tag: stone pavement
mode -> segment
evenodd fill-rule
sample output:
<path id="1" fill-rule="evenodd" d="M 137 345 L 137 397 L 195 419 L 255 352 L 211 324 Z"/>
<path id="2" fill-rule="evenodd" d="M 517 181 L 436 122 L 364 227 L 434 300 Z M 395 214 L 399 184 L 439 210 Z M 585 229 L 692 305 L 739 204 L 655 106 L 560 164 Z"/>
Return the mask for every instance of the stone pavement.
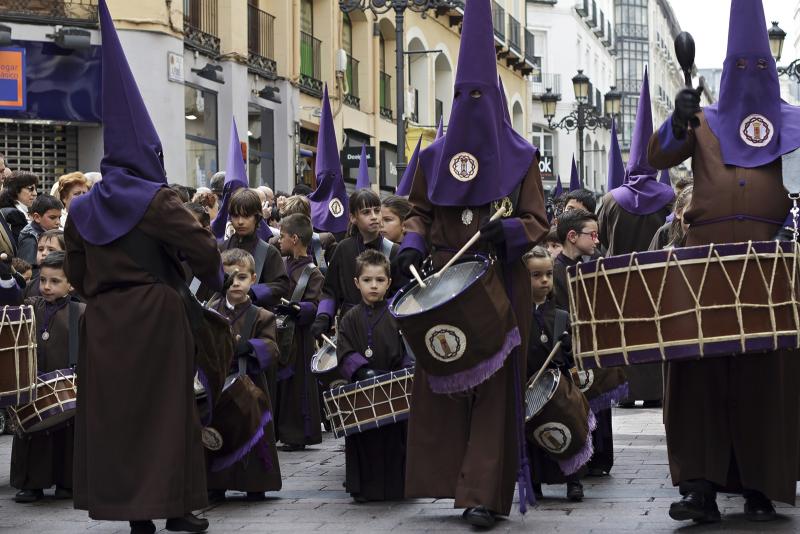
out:
<path id="1" fill-rule="evenodd" d="M 645 533 L 683 531 L 699 534 L 722 531 L 763 532 L 800 532 L 800 511 L 785 505 L 778 505 L 781 520 L 766 525 L 749 523 L 741 518 L 743 500 L 737 496 L 720 496 L 718 502 L 725 517 L 723 523 L 711 526 L 692 526 L 670 520 L 667 515 L 669 504 L 678 496 L 668 477 L 665 439 L 660 410 L 638 408 L 631 410 L 616 409 L 614 416 L 615 464 L 610 477 L 585 480 L 586 499 L 580 504 L 564 500 L 565 486 L 544 487 L 545 497 L 524 518 L 515 511 L 508 520 L 500 521 L 493 532 L 584 532 L 611 533 L 638 531 Z M 344 471 L 343 443 L 327 434 L 324 443 L 304 452 L 279 454 L 285 487 L 264 503 L 245 503 L 228 493 L 229 502 L 208 508 L 203 514 L 211 521 L 210 533 L 327 531 L 334 532 L 416 532 L 471 531 L 459 518 L 460 512 L 452 509 L 452 500 L 422 499 L 396 503 L 354 504 L 343 489 Z M 0 436 L 0 532 L 29 533 L 70 533 L 88 531 L 99 534 L 128 533 L 127 523 L 89 521 L 86 512 L 73 510 L 70 502 L 47 500 L 31 505 L 19 505 L 12 501 L 15 490 L 8 485 L 11 436 Z M 164 521 L 158 521 L 156 526 L 163 529 Z"/>

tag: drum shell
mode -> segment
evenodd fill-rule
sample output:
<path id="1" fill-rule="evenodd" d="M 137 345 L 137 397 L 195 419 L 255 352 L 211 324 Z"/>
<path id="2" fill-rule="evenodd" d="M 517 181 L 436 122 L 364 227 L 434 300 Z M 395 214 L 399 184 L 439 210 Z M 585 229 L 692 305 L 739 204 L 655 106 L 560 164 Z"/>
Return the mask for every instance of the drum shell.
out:
<path id="1" fill-rule="evenodd" d="M 229 455 L 247 444 L 259 431 L 263 424 L 264 415 L 269 412 L 269 402 L 264 392 L 258 387 L 248 375 L 237 376 L 223 392 L 214 407 L 212 421 L 209 426 L 218 432 L 222 437 L 222 445 L 220 449 L 213 451 L 209 450 L 208 454 L 210 459 Z"/>
<path id="2" fill-rule="evenodd" d="M 35 400 L 37 387 L 37 372 L 34 312 L 32 306 L 4 306 L 0 311 L 0 408 L 28 403 Z"/>
<path id="3" fill-rule="evenodd" d="M 432 376 L 447 376 L 469 370 L 502 351 L 506 343 L 506 335 L 517 327 L 512 308 L 501 280 L 493 264 L 486 262 L 488 266 L 483 275 L 454 297 L 430 309 L 412 315 L 399 315 L 393 312 L 405 339 L 415 355 L 416 365 Z M 444 361 L 434 356 L 429 346 L 437 326 L 459 331 L 464 335 L 466 346 L 460 357 Z"/>
<path id="4" fill-rule="evenodd" d="M 347 384 L 347 380 L 343 378 L 339 370 L 336 349 L 330 345 L 326 344 L 316 352 L 311 359 L 310 366 L 311 371 L 323 389 L 330 389 Z"/>
<path id="5" fill-rule="evenodd" d="M 18 433 L 22 435 L 35 433 L 60 428 L 69 422 L 75 415 L 77 392 L 77 381 L 76 376 L 70 368 L 40 375 L 37 380 L 37 393 L 35 401 L 11 409 L 16 425 Z"/>
<path id="6" fill-rule="evenodd" d="M 585 397 L 567 374 L 562 374 L 555 392 L 550 400 L 542 409 L 527 422 L 525 426 L 527 439 L 538 446 L 554 459 L 558 461 L 567 460 L 575 456 L 584 449 L 591 432 L 589 426 L 589 404 Z"/>

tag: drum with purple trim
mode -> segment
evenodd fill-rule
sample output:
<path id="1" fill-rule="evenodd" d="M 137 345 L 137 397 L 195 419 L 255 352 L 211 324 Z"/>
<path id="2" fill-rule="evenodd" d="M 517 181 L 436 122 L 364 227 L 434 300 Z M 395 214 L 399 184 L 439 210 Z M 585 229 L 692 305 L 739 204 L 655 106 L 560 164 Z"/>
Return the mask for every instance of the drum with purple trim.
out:
<path id="1" fill-rule="evenodd" d="M 663 361 L 672 361 L 800 348 L 800 252 L 796 243 L 771 241 L 698 246 L 616 256 L 577 265 L 570 269 L 570 304 L 575 359 L 582 368 L 608 367 Z"/>
<path id="2" fill-rule="evenodd" d="M 28 403 L 36 398 L 37 381 L 36 338 L 36 329 L 33 308 L 29 306 L 3 306 L 0 310 L 0 408 Z"/>
<path id="3" fill-rule="evenodd" d="M 10 409 L 19 434 L 29 434 L 58 428 L 68 423 L 75 415 L 77 392 L 77 382 L 76 375 L 72 369 L 61 369 L 48 373 L 44 373 L 37 378 L 37 384 L 36 401 Z"/>

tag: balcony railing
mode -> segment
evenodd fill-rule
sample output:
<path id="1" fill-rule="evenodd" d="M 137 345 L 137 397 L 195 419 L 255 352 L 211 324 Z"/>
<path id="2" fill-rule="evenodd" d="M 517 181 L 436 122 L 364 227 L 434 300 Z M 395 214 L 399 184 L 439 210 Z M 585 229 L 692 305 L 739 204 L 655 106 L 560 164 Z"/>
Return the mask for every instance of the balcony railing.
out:
<path id="1" fill-rule="evenodd" d="M 520 56 L 522 55 L 521 26 L 520 22 L 516 20 L 513 16 L 509 15 L 508 20 L 508 40 L 509 48 Z"/>
<path id="2" fill-rule="evenodd" d="M 301 59 L 299 85 L 301 91 L 312 96 L 318 97 L 322 97 L 323 83 L 321 80 L 321 41 L 310 34 L 300 31 L 300 47 Z"/>
<path id="3" fill-rule="evenodd" d="M 259 9 L 255 6 L 248 4 L 248 67 L 255 72 L 271 79 L 277 79 L 277 66 L 274 51 L 274 27 L 275 17 Z"/>
<path id="4" fill-rule="evenodd" d="M 532 94 L 534 99 L 538 99 L 545 93 L 547 89 L 551 89 L 551 92 L 556 95 L 561 95 L 561 79 L 560 74 L 546 73 L 539 72 L 532 75 L 533 80 L 532 87 Z"/>
<path id="5" fill-rule="evenodd" d="M 505 9 L 499 5 L 496 1 L 492 0 L 492 18 L 494 34 L 501 42 L 505 42 Z"/>
<path id="6" fill-rule="evenodd" d="M 359 86 L 358 87 L 359 75 L 359 61 L 348 54 L 347 57 L 347 65 L 345 73 L 345 77 L 347 84 L 348 91 L 344 95 L 344 103 L 356 109 L 360 109 Z"/>
<path id="7" fill-rule="evenodd" d="M 391 95 L 392 77 L 388 74 L 384 72 L 380 72 L 380 100 L 379 104 L 381 117 L 391 121 L 393 118 L 393 113 Z"/>
<path id="8" fill-rule="evenodd" d="M 7 21 L 37 23 L 54 25 L 59 24 L 67 24 L 71 26 L 83 26 L 92 27 L 98 24 L 98 14 L 97 10 L 98 0 L 5 0 L 0 3 L 0 19 Z"/>
<path id="9" fill-rule="evenodd" d="M 535 60 L 535 41 L 533 33 L 526 29 L 524 32 L 525 36 L 525 47 L 524 54 L 525 58 L 529 63 L 533 63 Z"/>
<path id="10" fill-rule="evenodd" d="M 219 16 L 219 12 L 217 0 L 184 0 L 184 42 L 189 47 L 213 56 L 218 56 L 220 52 L 220 39 L 218 35 L 217 23 Z"/>

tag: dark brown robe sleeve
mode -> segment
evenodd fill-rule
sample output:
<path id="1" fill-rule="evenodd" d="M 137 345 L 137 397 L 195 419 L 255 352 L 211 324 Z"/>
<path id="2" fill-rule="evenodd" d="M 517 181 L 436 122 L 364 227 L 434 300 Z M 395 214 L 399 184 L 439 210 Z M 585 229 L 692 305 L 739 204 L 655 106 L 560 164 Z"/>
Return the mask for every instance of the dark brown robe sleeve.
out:
<path id="1" fill-rule="evenodd" d="M 253 347 L 255 356 L 258 361 L 261 371 L 266 370 L 277 362 L 279 351 L 277 344 L 276 318 L 274 314 L 262 308 L 260 308 L 250 336 L 249 341 Z"/>
<path id="2" fill-rule="evenodd" d="M 279 251 L 273 245 L 268 245 L 268 252 L 264 264 L 259 283 L 252 285 L 252 291 L 255 296 L 254 300 L 254 304 L 266 308 L 272 308 L 281 303 L 281 298 L 289 298 L 289 280 L 284 263 Z"/>
<path id="3" fill-rule="evenodd" d="M 64 231 L 65 233 L 66 251 L 64 269 L 68 279 L 78 295 L 85 298 L 86 294 L 84 288 L 84 277 L 86 273 L 86 258 L 84 244 L 83 240 L 71 219 L 67 218 Z"/>
<path id="4" fill-rule="evenodd" d="M 690 130 L 684 140 L 676 139 L 672 131 L 671 120 L 671 116 L 662 125 L 650 138 L 648 149 L 648 158 L 651 165 L 658 169 L 667 169 L 678 165 L 690 157 L 694 154 L 696 139 L 694 132 Z"/>

